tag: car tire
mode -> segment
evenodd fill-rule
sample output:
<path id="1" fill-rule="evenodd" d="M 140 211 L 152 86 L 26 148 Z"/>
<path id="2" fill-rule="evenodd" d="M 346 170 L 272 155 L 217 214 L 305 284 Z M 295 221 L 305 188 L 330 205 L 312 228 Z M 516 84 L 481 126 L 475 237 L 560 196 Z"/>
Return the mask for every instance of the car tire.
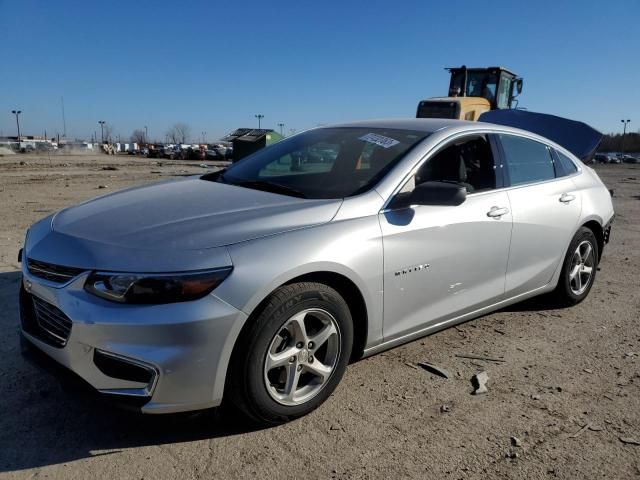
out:
<path id="1" fill-rule="evenodd" d="M 588 227 L 581 227 L 575 235 L 565 256 L 559 280 L 556 288 L 553 293 L 557 303 L 563 306 L 571 306 L 579 303 L 587 297 L 595 280 L 599 258 L 598 244 L 594 233 Z"/>
<path id="2" fill-rule="evenodd" d="M 322 283 L 303 282 L 280 287 L 266 299 L 244 329 L 236 343 L 228 372 L 225 402 L 232 405 L 261 425 L 274 425 L 286 422 L 307 414 L 323 403 L 335 389 L 343 376 L 350 358 L 353 341 L 353 322 L 348 305 L 336 290 Z M 317 338 L 317 345 L 312 343 Z M 306 344 L 302 345 L 303 337 Z"/>

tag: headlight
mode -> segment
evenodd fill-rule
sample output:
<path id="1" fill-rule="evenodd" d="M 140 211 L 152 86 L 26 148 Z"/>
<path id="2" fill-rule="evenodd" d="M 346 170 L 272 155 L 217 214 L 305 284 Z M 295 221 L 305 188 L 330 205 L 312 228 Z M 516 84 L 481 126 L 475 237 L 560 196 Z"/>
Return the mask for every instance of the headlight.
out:
<path id="1" fill-rule="evenodd" d="M 218 286 L 232 272 L 232 267 L 196 272 L 181 273 L 151 274 L 118 273 L 108 272 L 92 272 L 86 280 L 84 288 L 89 292 L 105 299 L 121 303 L 144 304 L 156 304 L 180 302 L 202 298 Z"/>

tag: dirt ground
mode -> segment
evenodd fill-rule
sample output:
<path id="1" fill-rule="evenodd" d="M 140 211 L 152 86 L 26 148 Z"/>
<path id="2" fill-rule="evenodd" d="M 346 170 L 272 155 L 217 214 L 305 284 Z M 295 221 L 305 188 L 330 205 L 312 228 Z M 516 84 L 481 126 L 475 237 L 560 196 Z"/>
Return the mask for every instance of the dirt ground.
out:
<path id="1" fill-rule="evenodd" d="M 540 300 L 517 305 L 351 365 L 336 392 L 323 406 L 309 416 L 277 428 L 256 430 L 239 418 L 216 410 L 194 415 L 145 417 L 112 409 L 60 386 L 59 381 L 23 360 L 19 347 L 17 299 L 19 280 L 17 254 L 30 223 L 68 205 L 131 185 L 146 183 L 173 176 L 206 172 L 199 162 L 158 161 L 131 157 L 14 155 L 0 158 L 0 326 L 3 333 L 0 339 L 0 478 L 119 478 L 123 479 L 182 478 L 323 478 L 545 479 L 640 478 L 640 445 L 622 442 L 640 439 L 640 165 L 608 165 L 596 167 L 608 187 L 615 189 L 616 222 L 595 283 L 588 299 L 574 308 L 557 310 Z M 473 397 L 470 376 L 481 371 L 489 372 L 488 394 Z M 452 374 L 448 381 L 414 366 L 423 360 L 442 366 Z M 456 354 L 476 354 L 503 358 L 503 363 L 461 359 Z"/>

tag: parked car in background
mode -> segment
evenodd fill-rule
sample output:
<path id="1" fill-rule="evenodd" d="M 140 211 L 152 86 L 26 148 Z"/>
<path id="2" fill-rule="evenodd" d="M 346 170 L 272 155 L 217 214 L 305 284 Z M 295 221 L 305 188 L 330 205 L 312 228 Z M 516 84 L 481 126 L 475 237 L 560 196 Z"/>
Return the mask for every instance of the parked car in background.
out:
<path id="1" fill-rule="evenodd" d="M 129 403 L 149 414 L 183 411 L 219 406 L 224 399 L 261 424 L 275 424 L 302 416 L 322 404 L 336 388 L 351 359 L 368 356 L 548 291 L 559 305 L 574 305 L 585 299 L 593 285 L 614 215 L 610 194 L 596 173 L 562 146 L 527 131 L 487 123 L 437 119 L 412 119 L 363 122 L 313 129 L 283 140 L 215 173 L 125 190 L 70 207 L 29 227 L 21 255 L 23 278 L 19 296 L 24 343 L 70 369 L 104 395 Z M 319 160 L 293 163 L 310 151 L 325 152 Z"/>
<path id="2" fill-rule="evenodd" d="M 147 148 L 147 151 L 146 156 L 149 158 L 163 158 L 164 156 L 164 145 L 160 144 L 149 144 Z"/>
<path id="3" fill-rule="evenodd" d="M 625 155 L 621 158 L 624 163 L 635 164 L 640 163 L 640 158 L 630 155 Z"/>

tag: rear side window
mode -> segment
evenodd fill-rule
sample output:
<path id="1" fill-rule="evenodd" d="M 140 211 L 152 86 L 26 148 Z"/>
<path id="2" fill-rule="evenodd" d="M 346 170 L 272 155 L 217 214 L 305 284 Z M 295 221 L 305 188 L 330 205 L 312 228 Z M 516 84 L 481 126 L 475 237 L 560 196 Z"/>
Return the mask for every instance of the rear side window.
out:
<path id="1" fill-rule="evenodd" d="M 525 138 L 511 135 L 500 134 L 499 136 L 503 149 L 511 183 L 511 185 L 519 185 L 553 179 L 555 178 L 555 172 L 551 152 L 547 146 L 539 142 Z"/>
<path id="2" fill-rule="evenodd" d="M 565 155 L 560 152 L 555 150 L 556 155 L 561 168 L 561 171 L 558 172 L 558 176 L 562 176 L 571 175 L 578 171 L 577 167 L 573 161 Z"/>

